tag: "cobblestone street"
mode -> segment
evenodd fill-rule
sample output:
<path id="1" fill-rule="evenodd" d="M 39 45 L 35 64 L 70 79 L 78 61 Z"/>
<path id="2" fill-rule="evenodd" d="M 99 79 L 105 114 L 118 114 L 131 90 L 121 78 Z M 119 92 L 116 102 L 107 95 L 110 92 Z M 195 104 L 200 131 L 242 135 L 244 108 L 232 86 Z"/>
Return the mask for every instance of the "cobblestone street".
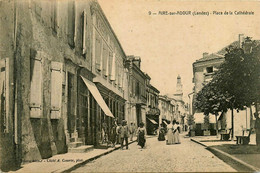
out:
<path id="1" fill-rule="evenodd" d="M 72 172 L 144 172 L 142 171 L 151 172 L 173 172 L 202 171 L 206 172 L 210 171 L 219 172 L 226 172 L 230 171 L 234 172 L 235 170 L 218 158 L 211 153 L 202 146 L 193 142 L 188 138 L 182 138 L 181 144 L 175 145 L 165 145 L 165 141 L 157 141 L 157 138 L 153 137 L 147 139 L 147 145 L 145 149 L 140 149 L 136 142 L 130 145 L 129 150 L 118 150 L 100 158 L 85 165 Z"/>

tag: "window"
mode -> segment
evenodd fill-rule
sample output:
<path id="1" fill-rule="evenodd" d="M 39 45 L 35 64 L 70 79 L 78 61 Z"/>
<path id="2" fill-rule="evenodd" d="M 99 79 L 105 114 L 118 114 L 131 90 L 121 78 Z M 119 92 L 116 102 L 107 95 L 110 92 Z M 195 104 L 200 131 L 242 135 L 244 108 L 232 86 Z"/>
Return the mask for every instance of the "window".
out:
<path id="1" fill-rule="evenodd" d="M 95 49 L 95 59 L 96 59 L 95 61 L 96 65 L 96 69 L 100 71 L 101 69 L 101 46 L 102 46 L 100 37 L 96 31 Z"/>
<path id="2" fill-rule="evenodd" d="M 112 71 L 112 66 L 113 58 L 113 54 L 110 50 L 109 52 L 108 63 L 108 70 L 107 68 L 108 73 L 107 73 L 110 77 L 111 79 Z"/>
<path id="3" fill-rule="evenodd" d="M 57 33 L 57 27 L 58 29 L 57 22 L 57 1 L 55 0 L 51 3 L 51 26 L 54 32 Z"/>
<path id="4" fill-rule="evenodd" d="M 206 69 L 207 73 L 213 73 L 213 67 L 211 66 L 212 67 L 207 67 Z"/>
<path id="5" fill-rule="evenodd" d="M 52 62 L 51 65 L 51 119 L 57 119 L 61 117 L 61 113 L 62 95 L 62 88 L 63 78 L 62 63 L 58 62 Z"/>
<path id="6" fill-rule="evenodd" d="M 41 52 L 38 52 L 34 50 L 31 50 L 30 77 L 30 117 L 35 118 L 39 118 L 41 117 L 42 101 L 42 65 Z"/>
<path id="7" fill-rule="evenodd" d="M 111 81 L 115 81 L 116 77 L 116 57 L 115 53 L 113 53 L 111 65 L 111 74 L 110 79 Z"/>
<path id="8" fill-rule="evenodd" d="M 82 16 L 82 53 L 83 55 L 86 54 L 87 50 L 86 51 L 87 47 L 86 49 L 87 42 L 86 44 L 87 38 L 87 32 L 86 34 L 87 30 L 87 15 L 85 10 L 84 9 Z"/>
<path id="9" fill-rule="evenodd" d="M 1 122 L 0 127 L 1 132 L 6 133 L 8 133 L 8 121 L 9 111 L 9 59 L 1 59 L 0 62 L 0 124 Z"/>
<path id="10" fill-rule="evenodd" d="M 76 1 L 72 0 L 68 2 L 68 36 L 67 34 L 68 38 L 68 42 L 71 47 L 74 47 L 75 45 L 74 41 L 75 31 L 75 2 Z"/>
<path id="11" fill-rule="evenodd" d="M 121 86 L 122 78 L 121 77 L 122 73 L 120 65 L 118 63 L 118 84 L 120 88 Z"/>
<path id="12" fill-rule="evenodd" d="M 108 54 L 108 47 L 104 42 L 103 49 L 102 59 L 103 63 L 102 61 L 103 72 L 104 76 L 108 76 L 108 72 L 107 74 L 108 71 L 107 69 L 108 67 L 108 57 L 109 59 Z"/>
<path id="13" fill-rule="evenodd" d="M 139 98 L 140 94 L 140 86 L 139 82 L 136 82 L 136 94 Z"/>

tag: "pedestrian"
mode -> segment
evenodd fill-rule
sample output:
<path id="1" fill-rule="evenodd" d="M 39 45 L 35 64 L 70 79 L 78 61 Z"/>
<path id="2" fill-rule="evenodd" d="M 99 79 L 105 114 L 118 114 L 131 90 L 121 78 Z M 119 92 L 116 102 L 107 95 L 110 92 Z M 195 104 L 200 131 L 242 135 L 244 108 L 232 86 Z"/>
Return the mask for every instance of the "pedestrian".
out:
<path id="1" fill-rule="evenodd" d="M 102 126 L 102 144 L 105 143 L 109 142 L 108 141 L 108 127 L 106 123 L 106 122 L 103 121 Z"/>
<path id="2" fill-rule="evenodd" d="M 163 126 L 163 124 L 161 124 L 159 128 L 158 142 L 159 141 L 164 141 L 165 139 L 165 130 Z"/>
<path id="3" fill-rule="evenodd" d="M 173 124 L 169 121 L 167 121 L 167 125 L 168 123 L 167 128 L 166 141 L 166 145 L 171 145 L 175 143 L 174 139 L 173 130 Z M 175 123 L 175 120 L 172 122 Z"/>
<path id="4" fill-rule="evenodd" d="M 180 139 L 179 135 L 180 131 L 180 127 L 179 122 L 175 122 L 173 126 L 174 132 L 173 130 L 174 136 L 174 140 L 175 144 L 180 144 Z"/>
<path id="5" fill-rule="evenodd" d="M 117 144 L 121 144 L 121 130 L 122 126 L 121 123 L 118 123 L 118 126 L 116 128 L 116 135 L 117 133 L 116 142 Z"/>
<path id="6" fill-rule="evenodd" d="M 125 140 L 125 145 L 127 150 L 128 148 L 128 141 L 129 133 L 129 129 L 127 125 L 127 121 L 125 120 L 122 121 L 122 126 L 120 131 L 121 143 L 121 149 L 123 149 L 124 143 Z"/>
<path id="7" fill-rule="evenodd" d="M 135 132 L 135 126 L 133 122 L 131 122 L 129 130 L 131 131 L 129 131 L 130 133 L 130 141 L 133 141 L 133 137 Z"/>
<path id="8" fill-rule="evenodd" d="M 142 147 L 140 148 L 144 148 L 146 141 L 146 130 L 144 126 L 144 124 L 142 121 L 139 125 L 139 127 L 137 131 L 138 139 L 138 145 Z"/>
<path id="9" fill-rule="evenodd" d="M 254 115 L 256 119 L 255 122 L 255 126 L 256 140 L 257 150 L 260 151 L 260 120 L 258 112 L 255 112 Z"/>
<path id="10" fill-rule="evenodd" d="M 112 147 L 115 147 L 116 142 L 117 138 L 117 124 L 116 119 L 112 125 L 111 133 L 110 138 L 111 144 L 112 142 Z"/>

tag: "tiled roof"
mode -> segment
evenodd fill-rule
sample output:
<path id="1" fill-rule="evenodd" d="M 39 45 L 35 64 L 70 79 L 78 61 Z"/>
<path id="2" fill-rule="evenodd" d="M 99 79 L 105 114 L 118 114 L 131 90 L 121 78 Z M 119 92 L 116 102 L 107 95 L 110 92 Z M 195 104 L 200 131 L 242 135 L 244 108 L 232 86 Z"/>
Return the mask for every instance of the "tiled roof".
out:
<path id="1" fill-rule="evenodd" d="M 219 54 L 215 53 L 214 53 L 207 55 L 204 57 L 198 60 L 195 61 L 197 62 L 201 62 L 210 60 L 215 59 L 220 59 L 224 58 L 224 55 Z"/>

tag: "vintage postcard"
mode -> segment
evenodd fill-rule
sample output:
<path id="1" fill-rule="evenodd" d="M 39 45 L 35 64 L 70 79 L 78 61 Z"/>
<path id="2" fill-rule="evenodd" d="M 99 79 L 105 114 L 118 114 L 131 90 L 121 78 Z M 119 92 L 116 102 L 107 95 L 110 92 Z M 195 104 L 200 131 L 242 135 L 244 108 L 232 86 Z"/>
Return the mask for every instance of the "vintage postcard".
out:
<path id="1" fill-rule="evenodd" d="M 0 172 L 183 172 L 260 172 L 260 6 L 260 2 L 256 0 L 225 1 L 221 0 L 0 0 Z"/>

